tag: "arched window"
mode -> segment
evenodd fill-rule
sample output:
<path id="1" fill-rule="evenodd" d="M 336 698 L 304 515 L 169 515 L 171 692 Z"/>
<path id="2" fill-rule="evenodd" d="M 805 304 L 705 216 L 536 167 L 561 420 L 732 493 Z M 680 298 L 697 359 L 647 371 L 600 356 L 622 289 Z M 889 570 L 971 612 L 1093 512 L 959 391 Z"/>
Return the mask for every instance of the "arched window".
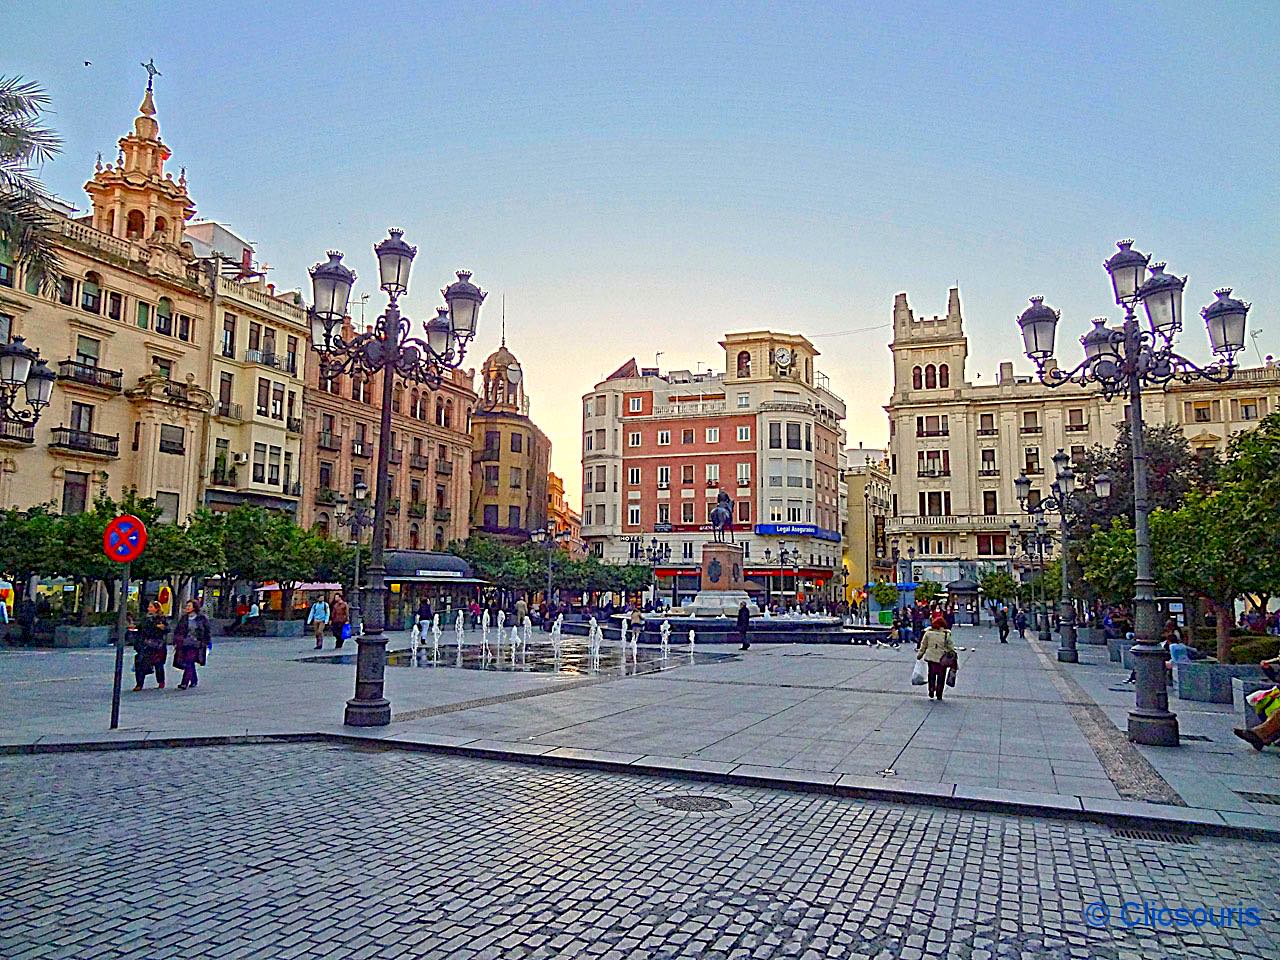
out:
<path id="1" fill-rule="evenodd" d="M 168 225 L 166 218 L 158 215 L 155 220 L 155 233 L 159 234 L 163 237 L 167 231 Z"/>
<path id="2" fill-rule="evenodd" d="M 101 295 L 100 276 L 94 272 L 87 272 L 82 283 L 82 308 L 86 311 L 96 314 L 101 313 Z"/>
<path id="3" fill-rule="evenodd" d="M 445 535 L 444 528 L 439 526 L 435 528 L 434 545 L 434 549 L 440 551 L 444 549 L 445 545 Z"/>
<path id="4" fill-rule="evenodd" d="M 402 408 L 403 394 L 403 389 L 401 385 L 397 383 L 393 388 L 392 409 L 394 413 L 400 413 Z"/>
<path id="5" fill-rule="evenodd" d="M 444 426 L 445 422 L 445 408 L 443 400 L 437 396 L 435 404 L 435 421 L 438 426 Z"/>
<path id="6" fill-rule="evenodd" d="M 937 384 L 936 369 L 932 363 L 925 367 L 925 387 L 928 389 L 936 388 Z"/>
<path id="7" fill-rule="evenodd" d="M 107 232 L 112 235 L 114 235 L 115 227 L 115 212 L 114 208 L 107 211 Z"/>
<path id="8" fill-rule="evenodd" d="M 419 392 L 415 389 L 410 392 L 409 401 L 409 415 L 415 418 L 419 418 Z"/>
<path id="9" fill-rule="evenodd" d="M 444 425 L 447 428 L 451 428 L 453 420 L 453 402 L 451 398 L 445 402 Z"/>
<path id="10" fill-rule="evenodd" d="M 416 550 L 420 549 L 420 531 L 417 523 L 410 526 L 409 537 L 409 549 Z"/>
<path id="11" fill-rule="evenodd" d="M 316 528 L 322 535 L 327 536 L 330 534 L 330 519 L 327 513 L 322 512 L 317 515 L 316 524 Z"/>
<path id="12" fill-rule="evenodd" d="M 912 373 L 912 385 L 913 389 L 921 389 L 923 385 L 923 379 L 922 368 L 919 366 L 914 366 Z"/>
<path id="13" fill-rule="evenodd" d="M 132 210 L 127 214 L 126 229 L 126 239 L 142 239 L 145 228 L 145 216 L 143 212 L 139 210 Z"/>
<path id="14" fill-rule="evenodd" d="M 939 387 L 944 388 L 949 387 L 949 368 L 947 364 L 941 364 L 938 369 L 938 377 Z"/>
<path id="15" fill-rule="evenodd" d="M 749 377 L 751 374 L 751 357 L 750 352 L 744 350 L 739 353 L 737 357 L 737 377 Z"/>
<path id="16" fill-rule="evenodd" d="M 156 332 L 167 335 L 173 335 L 173 308 L 172 303 L 167 297 L 161 297 L 157 303 L 155 328 Z"/>

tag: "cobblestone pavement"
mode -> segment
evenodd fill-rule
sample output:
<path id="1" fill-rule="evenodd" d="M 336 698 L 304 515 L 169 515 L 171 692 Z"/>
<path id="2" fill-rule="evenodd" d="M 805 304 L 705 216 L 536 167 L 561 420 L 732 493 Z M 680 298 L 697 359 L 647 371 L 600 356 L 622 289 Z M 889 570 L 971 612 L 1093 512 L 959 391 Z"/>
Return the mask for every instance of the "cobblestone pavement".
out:
<path id="1" fill-rule="evenodd" d="M 273 745 L 0 757 L 0 953 L 6 960 L 144 958 L 526 958 L 924 958 L 1274 958 L 1280 948 L 1280 846 L 1206 838 L 1180 843 L 1125 839 L 1098 825 L 918 807 L 365 748 Z M 1143 901 L 1191 907 L 1257 906 L 1257 926 L 1168 930 L 1123 926 L 1118 918 L 1123 901 Z M 1094 902 L 1106 903 L 1117 920 L 1097 930 L 1081 914 Z"/>

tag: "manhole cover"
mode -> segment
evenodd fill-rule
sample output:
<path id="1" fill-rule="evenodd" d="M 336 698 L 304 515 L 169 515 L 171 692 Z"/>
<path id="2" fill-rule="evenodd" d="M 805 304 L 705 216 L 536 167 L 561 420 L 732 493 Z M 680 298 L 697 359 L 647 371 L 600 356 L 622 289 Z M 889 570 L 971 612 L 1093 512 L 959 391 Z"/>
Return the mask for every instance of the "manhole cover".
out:
<path id="1" fill-rule="evenodd" d="M 717 812 L 731 809 L 733 805 L 730 801 L 716 797 L 696 795 L 657 798 L 656 803 L 663 808 L 685 812 Z"/>

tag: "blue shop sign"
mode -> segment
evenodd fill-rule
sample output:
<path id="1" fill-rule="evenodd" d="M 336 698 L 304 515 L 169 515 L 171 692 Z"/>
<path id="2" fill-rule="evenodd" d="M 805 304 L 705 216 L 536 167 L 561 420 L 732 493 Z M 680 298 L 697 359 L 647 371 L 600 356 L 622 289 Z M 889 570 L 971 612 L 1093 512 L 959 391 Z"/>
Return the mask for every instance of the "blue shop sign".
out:
<path id="1" fill-rule="evenodd" d="M 755 525 L 754 532 L 759 535 L 800 536 L 808 536 L 832 542 L 840 542 L 841 538 L 838 532 L 826 530 L 812 524 L 790 523 L 766 523 Z"/>

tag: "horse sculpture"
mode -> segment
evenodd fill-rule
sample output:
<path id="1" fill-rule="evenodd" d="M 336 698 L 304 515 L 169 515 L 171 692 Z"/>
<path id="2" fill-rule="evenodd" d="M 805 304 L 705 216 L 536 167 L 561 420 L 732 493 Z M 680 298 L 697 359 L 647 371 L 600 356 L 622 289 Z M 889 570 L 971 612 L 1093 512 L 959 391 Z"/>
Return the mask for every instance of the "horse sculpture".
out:
<path id="1" fill-rule="evenodd" d="M 727 492 L 722 490 L 718 493 L 716 506 L 711 510 L 710 519 L 713 530 L 713 541 L 719 543 L 725 542 L 728 533 L 728 542 L 733 542 L 733 501 Z"/>

